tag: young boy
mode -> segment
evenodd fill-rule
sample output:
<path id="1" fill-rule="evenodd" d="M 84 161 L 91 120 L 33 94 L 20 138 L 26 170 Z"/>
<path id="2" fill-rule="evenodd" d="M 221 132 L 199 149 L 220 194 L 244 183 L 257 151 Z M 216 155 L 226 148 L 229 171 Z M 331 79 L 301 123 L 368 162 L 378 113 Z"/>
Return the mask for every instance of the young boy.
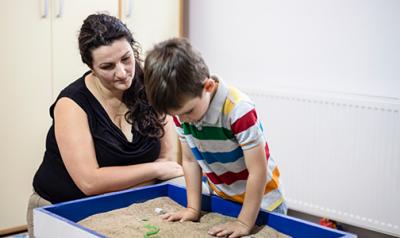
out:
<path id="1" fill-rule="evenodd" d="M 187 208 L 176 213 L 164 214 L 162 218 L 171 221 L 197 221 L 200 215 L 201 207 L 202 175 L 206 175 L 208 185 L 213 193 L 223 198 L 244 204 L 236 221 L 216 226 L 209 230 L 209 234 L 218 237 L 237 237 L 248 235 L 255 223 L 260 207 L 267 210 L 286 214 L 287 209 L 279 183 L 279 170 L 269 153 L 268 146 L 264 137 L 261 123 L 256 113 L 253 102 L 244 94 L 235 88 L 228 86 L 220 79 L 215 76 L 210 76 L 208 68 L 201 56 L 186 39 L 175 38 L 159 43 L 149 52 L 145 60 L 144 73 L 145 86 L 148 99 L 158 113 L 173 115 L 182 146 L 182 160 L 187 190 Z"/>

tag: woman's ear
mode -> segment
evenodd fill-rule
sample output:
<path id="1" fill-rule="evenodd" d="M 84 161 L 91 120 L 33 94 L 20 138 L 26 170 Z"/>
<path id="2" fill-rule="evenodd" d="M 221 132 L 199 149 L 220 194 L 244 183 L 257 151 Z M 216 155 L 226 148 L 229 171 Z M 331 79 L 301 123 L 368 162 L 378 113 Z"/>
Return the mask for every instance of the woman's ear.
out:
<path id="1" fill-rule="evenodd" d="M 213 92 L 216 86 L 216 82 L 212 79 L 211 78 L 207 78 L 204 82 L 204 89 L 208 92 Z"/>

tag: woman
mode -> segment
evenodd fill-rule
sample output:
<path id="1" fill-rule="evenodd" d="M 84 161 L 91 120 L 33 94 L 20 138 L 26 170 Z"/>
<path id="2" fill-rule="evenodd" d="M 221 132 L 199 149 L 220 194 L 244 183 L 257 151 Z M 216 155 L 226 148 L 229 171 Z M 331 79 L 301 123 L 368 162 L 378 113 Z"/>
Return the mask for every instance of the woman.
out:
<path id="1" fill-rule="evenodd" d="M 34 192 L 30 199 L 28 209 L 28 229 L 32 238 L 32 209 L 41 206 L 129 188 L 144 184 L 153 183 L 158 180 L 166 180 L 183 175 L 181 166 L 173 161 L 171 133 L 175 133 L 168 119 L 159 117 L 147 101 L 143 85 L 143 73 L 139 61 L 139 54 L 131 33 L 125 25 L 117 18 L 103 14 L 95 14 L 87 17 L 81 28 L 78 40 L 81 57 L 84 63 L 89 66 L 90 71 L 64 89 L 50 109 L 50 113 L 53 119 L 53 124 L 49 130 L 46 141 L 46 150 L 43 161 L 35 175 L 33 182 Z"/>

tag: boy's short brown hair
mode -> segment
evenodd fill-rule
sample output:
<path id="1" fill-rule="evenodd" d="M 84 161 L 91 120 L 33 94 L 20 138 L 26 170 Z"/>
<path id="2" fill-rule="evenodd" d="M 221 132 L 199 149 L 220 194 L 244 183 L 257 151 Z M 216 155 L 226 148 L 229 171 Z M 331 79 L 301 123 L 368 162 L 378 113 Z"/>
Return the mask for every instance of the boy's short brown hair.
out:
<path id="1" fill-rule="evenodd" d="M 144 83 L 147 96 L 150 103 L 157 112 L 161 114 L 167 114 L 170 109 L 180 109 L 187 100 L 196 97 L 200 97 L 203 89 L 203 84 L 204 80 L 210 77 L 208 68 L 199 52 L 193 48 L 187 39 L 181 38 L 173 38 L 155 45 L 153 49 L 149 51 L 146 57 L 144 67 Z"/>

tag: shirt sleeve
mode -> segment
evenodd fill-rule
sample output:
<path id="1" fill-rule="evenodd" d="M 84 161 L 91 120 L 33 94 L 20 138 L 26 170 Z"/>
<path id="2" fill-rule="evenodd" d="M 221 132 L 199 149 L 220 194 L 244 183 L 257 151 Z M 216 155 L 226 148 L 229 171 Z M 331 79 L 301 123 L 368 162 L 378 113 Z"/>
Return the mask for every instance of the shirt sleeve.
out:
<path id="1" fill-rule="evenodd" d="M 239 144 L 243 150 L 247 150 L 253 148 L 261 143 L 265 143 L 265 139 L 263 133 L 263 128 L 255 109 L 254 103 L 246 101 L 242 101 L 235 106 L 230 115 L 230 122 L 231 130 Z"/>

